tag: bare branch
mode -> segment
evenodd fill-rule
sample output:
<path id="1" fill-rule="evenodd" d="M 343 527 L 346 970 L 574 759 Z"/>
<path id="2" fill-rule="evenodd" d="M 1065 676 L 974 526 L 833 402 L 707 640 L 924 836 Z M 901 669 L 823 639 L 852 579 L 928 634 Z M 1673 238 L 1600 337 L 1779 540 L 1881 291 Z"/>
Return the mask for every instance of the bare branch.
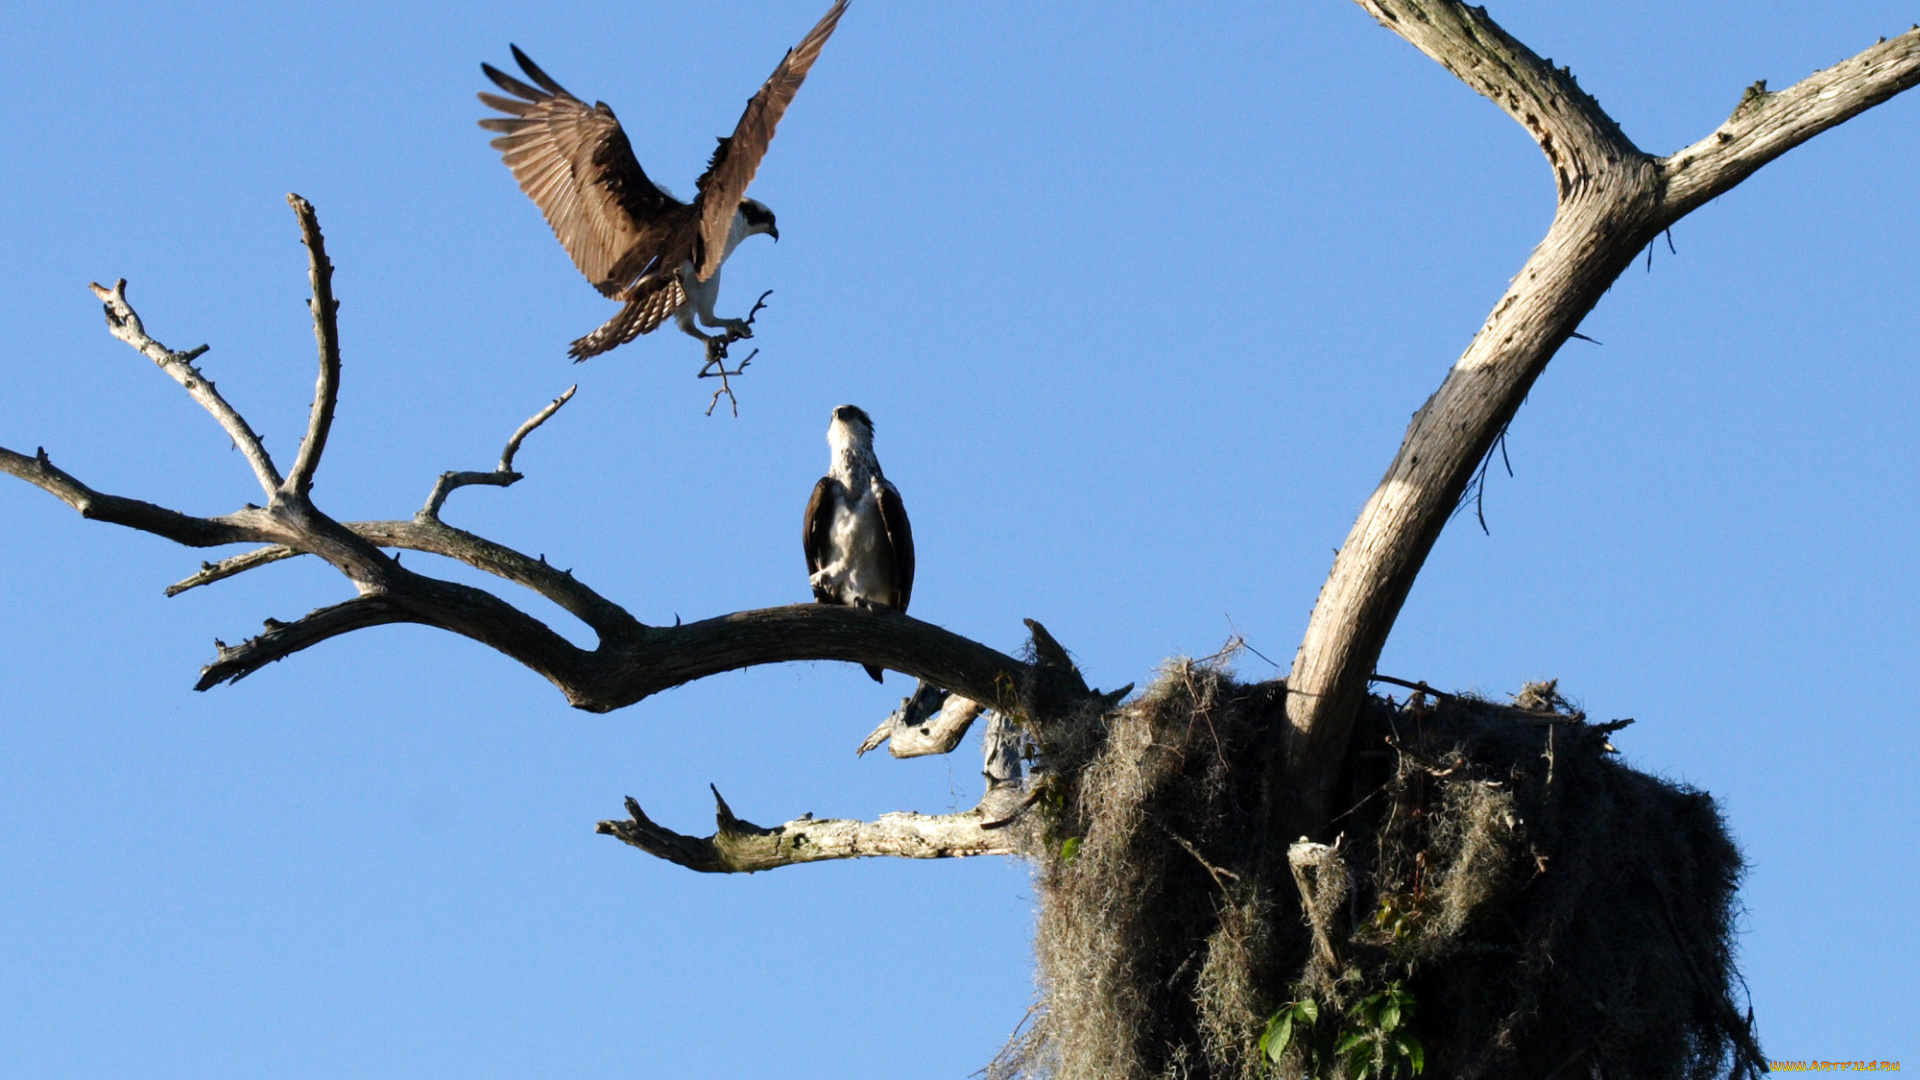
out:
<path id="1" fill-rule="evenodd" d="M 881 664 L 1010 709 L 1051 715 L 1084 700 L 1100 703 L 1111 697 L 1088 689 L 1075 670 L 1050 664 L 1029 665 L 969 639 L 895 611 L 809 604 L 746 611 L 672 627 L 648 627 L 559 569 L 437 522 L 362 522 L 346 526 L 367 543 L 444 554 L 546 594 L 599 632 L 602 645 L 591 653 L 574 646 L 538 620 L 486 592 L 394 568 L 378 591 L 384 617 L 369 623 L 410 622 L 446 629 L 493 647 L 548 678 L 575 707 L 600 713 L 628 706 L 654 694 L 714 674 L 770 663 L 823 659 Z M 212 686 L 243 660 L 250 670 L 356 626 L 345 626 L 333 633 L 268 636 L 250 643 L 248 653 L 222 659 L 203 674 L 202 684 Z M 247 553 L 257 566 L 276 560 L 277 551 Z M 240 571 L 221 563 L 195 578 Z"/>
<path id="2" fill-rule="evenodd" d="M 490 472 L 468 471 L 448 471 L 440 476 L 423 508 L 415 517 L 420 521 L 438 520 L 439 512 L 452 491 L 462 486 L 485 485 L 508 487 L 522 479 L 522 475 L 513 469 L 513 460 L 523 440 L 552 416 L 573 397 L 578 388 L 576 383 L 516 429 L 504 449 L 499 465 Z"/>
<path id="3" fill-rule="evenodd" d="M 347 522 L 344 527 L 379 547 L 412 550 L 448 557 L 525 587 L 548 598 L 605 637 L 631 634 L 644 626 L 624 610 L 573 577 L 570 572 L 553 567 L 542 558 L 534 558 L 437 520 L 392 521 Z M 204 565 L 200 571 L 165 590 L 171 596 L 304 553 L 283 545 L 274 545 Z"/>
<path id="4" fill-rule="evenodd" d="M 294 623 L 268 622 L 268 632 L 232 648 L 220 644 L 217 660 L 203 669 L 196 690 L 239 679 L 267 664 L 345 633 L 374 626 L 405 622 L 440 628 L 488 645 L 548 679 L 577 706 L 591 708 L 578 694 L 592 692 L 605 675 L 594 654 L 578 648 L 538 620 L 483 590 L 398 570 L 389 586 L 337 605 L 316 610 Z"/>
<path id="5" fill-rule="evenodd" d="M 730 377 L 743 374 L 746 368 L 758 354 L 759 349 L 755 349 L 732 371 L 726 369 L 724 351 L 718 356 L 711 356 L 698 374 L 698 378 L 720 378 L 721 386 L 713 394 L 705 414 L 710 417 L 722 393 L 729 399 L 733 417 L 738 418 L 738 403 L 729 383 Z"/>
<path id="6" fill-rule="evenodd" d="M 1920 27 L 1879 43 L 1834 67 L 1819 71 L 1782 92 L 1767 92 L 1764 79 L 1748 88 L 1732 115 L 1713 134 L 1661 161 L 1667 173 L 1667 211 L 1673 221 L 1733 187 L 1763 165 L 1810 138 L 1920 83 Z"/>
<path id="7" fill-rule="evenodd" d="M 957 745 L 985 708 L 979 703 L 921 680 L 915 690 L 857 747 L 856 754 L 861 755 L 890 740 L 889 752 L 895 759 L 948 753 Z"/>
<path id="8" fill-rule="evenodd" d="M 1399 452 L 1356 521 L 1323 587 L 1289 676 L 1287 787 L 1297 800 L 1294 834 L 1321 829 L 1369 676 L 1417 573 L 1477 470 L 1547 364 L 1638 251 L 1687 211 L 1725 190 L 1784 150 L 1915 83 L 1917 35 L 1911 31 L 1783 94 L 1751 100 L 1709 140 L 1662 163 L 1637 150 L 1565 70 L 1556 70 L 1502 31 L 1483 12 L 1453 0 L 1355 0 L 1526 126 L 1553 165 L 1560 198 L 1554 222 L 1437 392 L 1414 414 Z"/>
<path id="9" fill-rule="evenodd" d="M 378 546 L 411 550 L 444 556 L 527 588 L 551 600 L 596 631 L 603 638 L 628 637 L 645 627 L 621 607 L 574 578 L 571 572 L 554 567 L 542 558 L 530 557 L 508 547 L 437 521 L 411 521 L 348 522 L 348 527 Z"/>
<path id="10" fill-rule="evenodd" d="M 542 623 L 484 592 L 399 570 L 384 589 L 392 600 L 407 599 L 407 621 L 451 630 L 507 653 L 551 680 L 576 707 L 600 713 L 628 706 L 656 693 L 711 675 L 762 664 L 814 660 L 874 663 L 954 689 L 963 697 L 1033 714 L 1055 714 L 1082 700 L 1103 703 L 1113 696 L 1089 690 L 1074 669 L 1049 663 L 1030 665 L 947 630 L 891 610 L 803 604 L 741 612 L 671 627 L 648 627 L 562 570 L 439 522 L 355 522 L 346 527 L 372 544 L 438 553 L 539 591 L 594 628 L 603 640 L 591 654 L 564 641 Z M 450 605 L 420 595 L 428 586 L 471 593 Z M 478 597 L 501 608 L 482 621 L 471 616 Z M 221 576 L 242 570 L 218 563 L 195 578 Z M 249 552 L 255 566 L 274 561 L 277 553 Z"/>
<path id="11" fill-rule="evenodd" d="M 524 439 L 559 411 L 577 393 L 577 383 L 568 389 L 517 428 L 506 444 L 496 472 L 513 472 L 513 461 Z"/>
<path id="12" fill-rule="evenodd" d="M 327 441 L 337 404 L 341 363 L 337 321 L 338 303 L 331 290 L 332 266 L 325 253 L 324 240 L 314 209 L 310 203 L 296 194 L 289 193 L 286 200 L 296 213 L 310 261 L 310 284 L 313 291 L 310 303 L 318 352 L 319 374 L 310 413 L 309 429 L 283 488 L 295 498 L 307 499 Z"/>
<path id="13" fill-rule="evenodd" d="M 695 837 L 670 831 L 652 822 L 633 798 L 625 800 L 629 821 L 601 821 L 595 829 L 657 857 L 697 871 L 709 873 L 749 873 L 808 862 L 874 857 L 941 858 L 1018 853 L 1018 830 L 982 828 L 992 818 L 982 806 L 959 814 L 930 816 L 913 813 L 889 813 L 874 821 L 815 819 L 810 814 L 773 828 L 763 828 L 737 818 L 715 789 L 717 831 L 708 837 Z"/>
<path id="14" fill-rule="evenodd" d="M 298 556 L 304 553 L 287 546 L 276 544 L 214 562 L 203 562 L 200 571 L 169 586 L 164 591 L 166 596 L 173 597 L 197 587 L 210 584 L 255 568 Z"/>
<path id="15" fill-rule="evenodd" d="M 1643 156 L 1593 98 L 1579 88 L 1569 69 L 1557 69 L 1504 31 L 1481 9 L 1450 0 L 1355 0 L 1370 14 L 1508 113 L 1536 140 L 1555 172 L 1556 184 L 1562 200 L 1580 191 L 1594 176 L 1624 161 Z"/>
<path id="16" fill-rule="evenodd" d="M 649 627 L 616 657 L 608 657 L 609 679 L 595 702 L 581 706 L 595 711 L 623 707 L 659 691 L 723 672 L 761 664 L 802 660 L 833 660 L 875 664 L 952 688 L 969 697 L 1019 709 L 1025 701 L 1043 702 L 1034 711 L 1052 713 L 1058 704 L 1089 694 L 1076 675 L 1026 664 L 979 643 L 890 609 L 871 609 L 821 604 L 799 604 L 741 612 L 673 627 Z"/>
<path id="17" fill-rule="evenodd" d="M 203 691 L 223 682 L 236 682 L 264 666 L 323 641 L 355 630 L 409 620 L 403 610 L 385 595 L 370 595 L 318 609 L 290 624 L 271 619 L 266 620 L 264 633 L 233 648 L 216 639 L 217 660 L 203 668 L 195 689 Z"/>
<path id="18" fill-rule="evenodd" d="M 152 533 L 186 546 L 204 547 L 235 543 L 258 542 L 274 536 L 264 512 L 254 507 L 220 518 L 201 518 L 139 500 L 97 492 L 53 465 L 42 448 L 31 458 L 0 447 L 0 470 L 44 489 L 72 507 L 84 517 Z"/>
<path id="19" fill-rule="evenodd" d="M 707 366 L 711 366 L 726 357 L 728 349 L 733 343 L 743 339 L 752 337 L 752 326 L 759 312 L 767 306 L 767 299 L 773 290 L 769 289 L 762 293 L 743 321 L 741 330 L 730 327 L 722 333 L 706 337 L 707 359 Z M 702 377 L 710 377 L 705 375 L 704 365 Z"/>
<path id="20" fill-rule="evenodd" d="M 247 459 L 268 497 L 272 497 L 281 485 L 281 477 L 259 438 L 236 411 L 220 396 L 214 385 L 191 362 L 207 351 L 207 345 L 182 353 L 172 351 L 147 334 L 139 317 L 126 300 L 125 291 L 127 282 L 123 277 L 110 289 L 93 282 L 89 287 L 103 303 L 110 333 L 145 355 L 177 382 L 218 421 Z"/>

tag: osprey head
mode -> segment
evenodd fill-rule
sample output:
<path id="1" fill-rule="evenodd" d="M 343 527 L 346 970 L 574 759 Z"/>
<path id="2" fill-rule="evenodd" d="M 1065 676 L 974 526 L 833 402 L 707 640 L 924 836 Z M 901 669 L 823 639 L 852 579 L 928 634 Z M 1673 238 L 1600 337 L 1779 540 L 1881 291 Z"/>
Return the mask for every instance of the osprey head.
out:
<path id="1" fill-rule="evenodd" d="M 742 237 L 763 233 L 769 234 L 777 243 L 779 236 L 774 213 L 756 199 L 747 198 L 742 200 L 738 210 L 744 219 L 745 229 Z"/>
<path id="2" fill-rule="evenodd" d="M 854 447 L 870 448 L 873 435 L 873 423 L 865 411 L 855 405 L 840 405 L 833 410 L 828 436 L 829 445 L 837 450 Z"/>

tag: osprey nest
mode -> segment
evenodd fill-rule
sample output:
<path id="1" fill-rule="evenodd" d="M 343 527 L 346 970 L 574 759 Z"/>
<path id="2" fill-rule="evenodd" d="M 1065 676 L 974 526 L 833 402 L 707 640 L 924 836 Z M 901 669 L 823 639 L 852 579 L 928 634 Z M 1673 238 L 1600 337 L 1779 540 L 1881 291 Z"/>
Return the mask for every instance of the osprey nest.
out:
<path id="1" fill-rule="evenodd" d="M 1238 684 L 1216 666 L 1187 661 L 1171 665 L 1145 697 L 1104 718 L 1084 715 L 1037 725 L 1044 792 L 1023 831 L 1038 873 L 1040 998 L 1027 1025 L 985 1071 L 989 1079 L 1113 1080 L 1394 1077 L 1699 1080 L 1761 1071 L 1750 1012 L 1739 1009 L 1732 932 L 1741 859 L 1708 795 L 1622 766 L 1607 738 L 1619 724 L 1591 725 L 1549 683 L 1529 685 L 1510 707 L 1463 696 L 1416 694 L 1405 704 L 1375 697 L 1355 732 L 1333 845 L 1290 843 L 1275 834 L 1280 794 L 1271 789 L 1285 724 L 1281 684 Z"/>

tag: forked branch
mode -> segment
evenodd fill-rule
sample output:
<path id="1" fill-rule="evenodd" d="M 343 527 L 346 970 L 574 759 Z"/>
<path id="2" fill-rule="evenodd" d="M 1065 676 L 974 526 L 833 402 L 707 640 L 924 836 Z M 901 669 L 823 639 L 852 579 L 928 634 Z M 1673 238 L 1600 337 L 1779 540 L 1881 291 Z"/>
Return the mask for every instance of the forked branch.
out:
<path id="1" fill-rule="evenodd" d="M 577 390 L 576 383 L 520 426 L 510 438 L 495 469 L 487 472 L 469 471 L 451 471 L 441 474 L 422 509 L 415 517 L 421 521 L 438 521 L 439 513 L 448 496 L 459 487 L 473 485 L 487 485 L 509 487 L 523 478 L 522 474 L 514 470 L 513 463 L 522 441 L 533 431 L 543 424 L 571 399 Z"/>
<path id="2" fill-rule="evenodd" d="M 1656 159 L 1637 149 L 1565 69 L 1557 69 L 1503 31 L 1482 10 L 1451 0 L 1356 0 L 1364 9 L 1512 115 L 1536 140 L 1553 170 L 1560 203 L 1551 227 L 1436 393 L 1415 414 L 1396 457 L 1355 523 L 1321 591 L 1289 677 L 1288 785 L 1298 800 L 1293 835 L 1322 829 L 1366 683 L 1416 575 L 1484 458 L 1552 357 L 1641 248 L 1691 210 L 1729 190 L 1772 157 L 1920 82 L 1920 30 L 1909 31 L 1776 95 L 1754 90 L 1714 135 L 1668 159 Z"/>

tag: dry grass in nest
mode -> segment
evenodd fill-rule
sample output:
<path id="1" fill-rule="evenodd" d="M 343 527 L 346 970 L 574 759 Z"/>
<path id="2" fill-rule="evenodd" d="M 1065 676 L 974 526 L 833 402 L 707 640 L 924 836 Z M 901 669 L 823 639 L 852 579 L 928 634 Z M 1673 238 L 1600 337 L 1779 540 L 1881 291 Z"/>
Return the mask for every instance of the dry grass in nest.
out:
<path id="1" fill-rule="evenodd" d="M 1319 926 L 1306 925 L 1284 838 L 1276 835 L 1285 692 L 1278 683 L 1240 684 L 1212 665 L 1173 663 L 1146 694 L 1115 713 L 1042 724 L 1039 741 L 1052 772 L 1044 828 L 1031 831 L 1041 905 L 1036 937 L 1042 997 L 1033 1025 L 987 1070 L 990 1080 L 1254 1079 L 1274 1072 L 1255 1045 L 1268 1017 L 1284 1003 L 1311 996 L 1330 1025 L 1364 996 L 1398 979 L 1416 998 L 1428 1076 L 1703 1080 L 1751 1071 L 1759 1060 L 1749 1021 L 1736 1007 L 1731 928 L 1741 861 L 1709 796 L 1620 765 L 1606 741 L 1612 726 L 1589 724 L 1549 683 L 1528 687 L 1511 707 L 1466 697 L 1373 699 L 1354 736 L 1337 845 L 1314 878 Z M 1310 1069 L 1304 1032 L 1278 1070 L 1297 1077 Z"/>

